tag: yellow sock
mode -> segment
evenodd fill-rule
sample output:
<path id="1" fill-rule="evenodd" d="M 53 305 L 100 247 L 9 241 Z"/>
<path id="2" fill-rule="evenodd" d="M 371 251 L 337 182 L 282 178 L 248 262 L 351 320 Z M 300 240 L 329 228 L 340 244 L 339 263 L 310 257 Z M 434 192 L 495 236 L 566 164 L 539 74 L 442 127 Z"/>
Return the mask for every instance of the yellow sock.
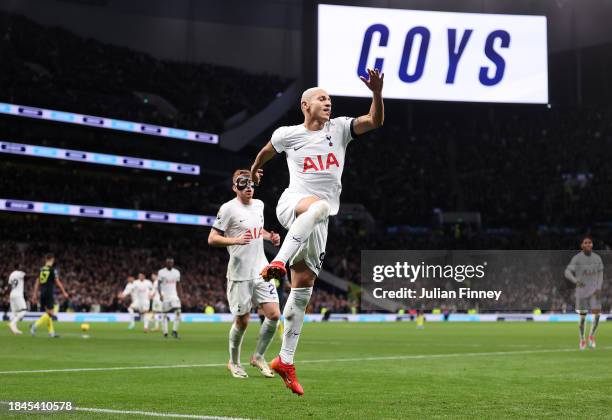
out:
<path id="1" fill-rule="evenodd" d="M 48 333 L 52 335 L 54 334 L 54 327 L 52 318 L 48 316 L 48 320 L 47 325 Z"/>
<path id="2" fill-rule="evenodd" d="M 47 320 L 49 317 L 47 313 L 44 313 L 35 323 L 35 327 L 38 328 L 44 324 L 47 323 Z"/>

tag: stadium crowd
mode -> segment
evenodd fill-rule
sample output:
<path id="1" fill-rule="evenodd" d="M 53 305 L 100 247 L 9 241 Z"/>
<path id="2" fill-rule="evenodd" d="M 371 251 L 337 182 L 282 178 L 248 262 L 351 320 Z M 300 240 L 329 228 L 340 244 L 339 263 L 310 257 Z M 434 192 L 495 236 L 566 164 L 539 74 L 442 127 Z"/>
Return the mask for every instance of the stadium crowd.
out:
<path id="1" fill-rule="evenodd" d="M 149 224 L 132 226 L 127 232 L 123 224 L 79 220 L 74 222 L 66 221 L 55 223 L 46 217 L 41 220 L 36 216 L 5 216 L 0 219 L 1 242 L 0 251 L 3 262 L 0 266 L 1 287 L 0 310 L 8 310 L 8 276 L 18 263 L 27 274 L 26 294 L 29 298 L 45 253 L 52 252 L 56 257 L 56 265 L 59 275 L 70 295 L 69 302 L 57 295 L 61 309 L 76 311 L 123 311 L 130 302 L 118 300 L 118 295 L 125 287 L 127 276 L 143 273 L 148 277 L 162 268 L 166 257 L 173 256 L 180 272 L 184 293 L 182 304 L 184 312 L 202 312 L 208 306 L 212 306 L 216 312 L 228 312 L 225 289 L 226 285 L 225 276 L 228 257 L 224 249 L 210 248 L 207 243 L 207 231 L 177 226 L 158 227 Z M 319 312 L 325 307 L 335 312 L 350 312 L 350 307 L 346 298 L 323 290 L 315 291 L 309 312 Z M 14 226 L 27 221 L 28 230 L 15 230 Z"/>
<path id="2" fill-rule="evenodd" d="M 606 224 L 612 204 L 610 196 L 602 193 L 607 187 L 610 168 L 602 162 L 610 158 L 612 138 L 609 111 L 582 111 L 581 118 L 572 118 L 568 111 L 548 111 L 530 118 L 518 114 L 510 117 L 503 136 L 476 126 L 468 130 L 450 128 L 459 121 L 438 127 L 430 126 L 414 130 L 405 141 L 398 142 L 402 129 L 396 124 L 351 145 L 344 181 L 343 202 L 362 202 L 377 222 L 376 229 L 371 229 L 356 222 L 332 223 L 325 269 L 356 284 L 360 284 L 360 250 L 365 249 L 576 249 L 576 238 L 589 228 L 599 230 L 597 249 L 607 249 L 610 226 Z M 0 168 L 0 187 L 7 197 L 158 210 L 214 214 L 221 202 L 232 197 L 226 179 L 215 183 L 194 181 L 163 182 L 161 176 L 128 177 L 124 174 L 60 168 L 41 163 L 36 165 L 5 161 Z M 104 308 L 119 308 L 113 296 L 127 274 L 141 266 L 149 272 L 154 269 L 148 260 L 151 247 L 143 254 L 128 243 L 116 254 L 111 248 L 98 251 L 100 237 L 90 238 L 91 255 L 108 255 L 108 261 L 122 254 L 129 256 L 117 271 L 108 263 L 101 263 L 105 271 L 94 281 L 86 280 L 81 269 L 69 270 L 77 290 L 85 290 L 73 298 L 73 304 L 87 309 L 91 303 L 86 296 L 96 296 L 97 304 Z M 185 270 L 202 292 L 186 303 L 187 308 L 209 305 L 221 308 L 224 302 L 223 285 L 223 255 L 207 250 L 207 262 L 202 262 L 201 253 L 190 255 L 181 244 L 175 244 L 183 260 L 179 264 L 196 268 Z M 266 224 L 279 230 L 273 208 L 281 188 L 268 180 L 286 178 L 284 163 L 280 163 L 268 170 L 265 182 L 255 195 L 267 203 Z M 437 226 L 432 221 L 435 208 L 478 211 L 482 216 L 483 226 Z M 312 300 L 314 312 L 326 307 L 347 312 L 346 295 L 323 292 Z M 467 139 L 460 147 L 449 147 L 446 133 L 462 132 Z M 529 305 L 543 306 L 539 295 L 550 295 L 545 291 L 529 294 Z M 88 248 L 66 246 L 68 266 L 78 259 L 69 253 Z M 385 165 L 386 156 L 394 153 L 402 157 L 396 165 Z M 407 233 L 402 229 L 410 225 L 425 226 L 419 233 Z M 201 239 L 200 249 L 207 249 L 205 240 Z M 445 168 L 454 168 L 452 177 Z M 126 241 L 120 232 L 116 239 Z M 39 236 L 58 236 L 58 232 Z M 526 200 L 512 199 L 519 195 Z M 164 257 L 160 251 L 157 262 Z"/>
<path id="3" fill-rule="evenodd" d="M 612 108 L 608 106 L 595 109 L 512 109 L 498 110 L 494 117 L 475 118 L 467 111 L 452 115 L 423 118 L 411 128 L 403 127 L 401 123 L 390 123 L 350 145 L 343 182 L 343 202 L 363 203 L 373 214 L 376 220 L 384 220 L 386 224 L 430 225 L 436 209 L 480 212 L 485 226 L 530 229 L 542 224 L 580 227 L 612 219 L 612 197 L 604 192 L 611 188 L 612 169 L 608 163 L 612 158 Z"/>
<path id="4" fill-rule="evenodd" d="M 59 224 L 51 218 L 32 215 L 4 215 L 0 220 L 2 236 L 0 247 L 3 263 L 0 267 L 0 278 L 7 279 L 16 262 L 27 272 L 26 293 L 28 297 L 45 253 L 52 252 L 56 255 L 59 273 L 71 295 L 69 302 L 59 298 L 61 308 L 77 311 L 123 311 L 129 301 L 120 301 L 116 295 L 124 289 L 127 275 L 142 272 L 148 277 L 162 267 L 164 259 L 168 256 L 173 256 L 181 273 L 185 295 L 182 303 L 184 311 L 201 312 L 210 305 L 218 312 L 228 312 L 225 291 L 226 250 L 208 247 L 206 229 L 149 224 L 125 226 L 121 223 L 90 220 L 62 220 Z M 320 313 L 325 310 L 337 313 L 348 313 L 359 309 L 360 259 L 360 249 L 389 249 L 389 243 L 401 244 L 400 249 L 453 249 L 453 238 L 439 231 L 423 236 L 404 236 L 400 240 L 387 236 L 364 235 L 355 226 L 334 228 L 330 234 L 329 251 L 323 268 L 357 285 L 350 293 L 337 291 L 319 281 L 309 307 L 310 313 Z M 545 266 L 540 274 L 534 276 L 510 266 L 504 276 L 490 280 L 491 284 L 479 284 L 480 288 L 504 289 L 504 298 L 497 307 L 479 306 L 482 311 L 498 310 L 502 307 L 512 310 L 524 310 L 531 308 L 562 311 L 572 307 L 573 299 L 570 285 L 563 277 L 560 262 L 558 267 Z M 448 307 L 455 311 L 464 311 L 474 308 L 474 301 L 453 300 L 452 306 L 443 299 L 427 301 L 427 310 Z M 8 285 L 4 281 L 0 307 L 8 309 Z M 603 298 L 604 306 L 608 308 L 612 301 L 612 288 L 606 286 Z M 17 230 L 13 227 L 28 222 L 28 230 Z M 442 289 L 452 290 L 458 284 L 445 284 Z M 493 250 L 496 240 L 493 236 L 487 239 Z M 507 238 L 500 238 L 507 244 Z M 612 283 L 612 276 L 606 283 Z M 342 253 L 332 251 L 342 249 Z"/>
<path id="5" fill-rule="evenodd" d="M 610 165 L 604 164 L 612 159 L 612 110 L 587 112 L 582 110 L 582 119 L 571 117 L 574 112 L 546 111 L 540 116 L 511 115 L 504 135 L 496 135 L 494 130 L 465 123 L 460 126 L 425 126 L 402 138 L 400 125 L 391 125 L 350 145 L 346 170 L 343 179 L 343 202 L 362 203 L 382 225 L 431 225 L 435 209 L 480 212 L 485 227 L 535 231 L 541 225 L 579 228 L 612 219 L 612 197 L 607 193 L 612 175 Z M 24 166 L 18 172 L 7 163 L 1 170 L 2 189 L 11 196 L 32 199 L 47 195 L 46 200 L 97 205 L 101 202 L 109 206 L 198 213 L 213 210 L 219 202 L 215 197 L 226 196 L 229 185 L 225 180 L 218 183 L 191 181 L 176 183 L 160 183 L 160 174 L 142 174 L 137 178 L 118 173 L 97 175 L 81 168 L 47 168 L 43 165 Z M 267 171 L 265 183 L 256 193 L 271 209 L 280 194 L 279 187 L 271 184 L 272 179 L 287 180 L 286 169 L 283 164 Z M 76 188 L 72 187 L 77 170 L 80 178 L 88 180 Z M 385 162 L 392 153 L 400 158 L 390 166 Z M 126 181 L 134 185 L 129 191 L 120 188 Z M 460 142 L 461 146 L 449 146 L 447 142 Z M 454 139 L 454 132 L 468 133 Z M 207 202 L 213 204 L 210 209 L 203 209 Z M 525 127 L 517 132 L 515 126 Z M 583 119 L 591 123 L 582 125 Z M 48 188 L 49 184 L 61 187 Z M 273 211 L 269 220 L 275 219 Z"/>
<path id="6" fill-rule="evenodd" d="M 610 249 L 607 240 L 612 234 L 612 196 L 609 192 L 612 172 L 612 108 L 608 105 L 599 107 L 508 108 L 474 107 L 421 115 L 417 107 L 403 115 L 389 114 L 384 127 L 354 141 L 349 147 L 343 181 L 342 203 L 362 203 L 375 221 L 373 226 L 356 221 L 332 221 L 324 268 L 360 286 L 360 251 L 366 249 L 577 249 L 577 236 L 589 230 L 596 236 L 596 249 Z M 0 100 L 202 130 L 221 131 L 227 118 L 243 110 L 253 113 L 267 105 L 289 82 L 280 78 L 210 65 L 158 60 L 146 54 L 84 38 L 58 28 L 48 28 L 20 16 L 0 13 L 4 26 L 0 35 L 0 57 L 6 70 L 0 73 Z M 119 310 L 122 306 L 115 295 L 123 288 L 126 276 L 143 270 L 148 276 L 159 268 L 166 255 L 174 255 L 190 291 L 182 305 L 188 310 L 200 310 L 207 305 L 226 311 L 224 285 L 226 251 L 208 248 L 205 230 L 150 225 L 146 226 L 77 220 L 55 224 L 48 219 L 21 215 L 2 217 L 0 224 L 1 278 L 6 279 L 13 261 L 21 261 L 30 276 L 34 276 L 44 252 L 55 252 L 59 269 L 73 295 L 69 305 L 76 310 Z M 168 181 L 165 174 L 94 168 L 37 160 L 21 160 L 1 155 L 0 190 L 8 198 L 214 215 L 221 203 L 231 198 L 228 175 L 204 171 L 200 177 L 177 176 Z M 61 131 L 60 125 L 14 119 L 0 133 L 15 141 L 38 140 L 68 148 L 95 143 L 109 153 L 136 155 L 141 143 L 112 141 L 123 134 L 91 132 L 84 128 Z M 266 225 L 281 232 L 273 209 L 289 177 L 283 159 L 278 158 L 266 168 L 265 180 L 255 195 L 266 203 Z M 356 297 L 320 288 L 311 299 L 311 311 L 320 312 L 322 308 L 348 313 L 357 304 Z M 188 145 L 168 151 L 167 144 L 151 142 L 150 156 L 188 162 L 196 153 Z M 467 211 L 480 213 L 482 224 L 439 224 L 436 219 L 441 211 Z M 543 306 L 555 292 L 567 293 L 552 282 L 545 282 L 541 289 L 509 300 L 525 299 L 529 306 Z M 234 166 L 248 166 L 254 149 L 235 153 L 209 149 L 213 160 Z M 177 113 L 163 112 L 134 92 L 148 92 L 162 96 L 178 109 Z M 27 229 L 13 229 L 20 223 L 28 223 Z M 563 297 L 550 304 L 561 307 Z"/>

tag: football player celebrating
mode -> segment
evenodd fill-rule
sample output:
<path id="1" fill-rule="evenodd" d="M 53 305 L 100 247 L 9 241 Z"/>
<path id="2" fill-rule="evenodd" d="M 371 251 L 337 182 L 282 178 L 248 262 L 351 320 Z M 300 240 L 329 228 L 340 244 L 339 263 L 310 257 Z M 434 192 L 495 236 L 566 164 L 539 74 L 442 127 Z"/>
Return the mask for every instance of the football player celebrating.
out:
<path id="1" fill-rule="evenodd" d="M 278 153 L 285 152 L 290 175 L 290 183 L 281 196 L 276 209 L 278 221 L 289 230 L 277 256 L 262 272 L 263 279 L 280 278 L 286 274 L 286 264 L 291 268 L 291 290 L 284 309 L 284 332 L 280 355 L 271 362 L 271 366 L 283 379 L 287 387 L 300 396 L 304 392 L 296 377 L 294 365 L 294 355 L 302 328 L 305 311 L 311 296 L 314 283 L 324 260 L 328 228 L 328 217 L 338 213 L 341 188 L 341 178 L 344 167 L 346 148 L 355 137 L 382 126 L 384 119 L 384 110 L 382 94 L 384 76 L 377 69 L 368 71 L 368 78 L 360 77 L 363 82 L 372 92 L 373 97 L 368 114 L 355 118 L 340 117 L 331 119 L 332 101 L 326 91 L 317 87 L 307 89 L 302 95 L 300 105 L 305 120 L 302 124 L 278 128 L 273 134 L 271 139 L 258 154 L 251 168 L 251 174 L 257 186 L 260 180 L 260 168 Z"/>
<path id="2" fill-rule="evenodd" d="M 234 378 L 248 378 L 247 374 L 240 364 L 240 353 L 242 340 L 248 324 L 253 303 L 261 309 L 265 317 L 260 329 L 256 349 L 250 361 L 251 365 L 258 368 L 263 376 L 270 377 L 275 376 L 265 361 L 264 354 L 274 336 L 280 315 L 279 302 L 275 284 L 264 280 L 260 274 L 261 270 L 269 264 L 264 251 L 263 240 L 271 241 L 277 247 L 280 243 L 280 236 L 276 233 L 264 230 L 264 204 L 261 200 L 253 199 L 254 187 L 249 170 L 236 170 L 232 179 L 233 184 L 232 189 L 237 196 L 222 205 L 208 239 L 209 245 L 217 247 L 227 247 L 230 257 L 227 272 L 227 296 L 231 312 L 235 318 L 229 334 L 229 349 L 230 357 L 228 368 Z"/>

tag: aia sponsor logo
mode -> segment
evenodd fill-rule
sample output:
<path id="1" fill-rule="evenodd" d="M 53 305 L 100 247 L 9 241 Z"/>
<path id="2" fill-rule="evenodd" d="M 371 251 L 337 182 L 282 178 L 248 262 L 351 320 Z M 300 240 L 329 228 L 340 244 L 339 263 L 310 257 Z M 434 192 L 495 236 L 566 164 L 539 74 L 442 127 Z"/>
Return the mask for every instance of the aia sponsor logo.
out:
<path id="1" fill-rule="evenodd" d="M 595 269 L 584 269 L 582 273 L 585 276 L 596 276 L 598 273 L 599 272 L 597 268 L 593 268 Z"/>
<path id="2" fill-rule="evenodd" d="M 333 152 L 326 155 L 325 159 L 322 155 L 318 155 L 313 157 L 305 157 L 303 164 L 303 172 L 312 171 L 321 171 L 330 169 L 330 167 L 335 166 L 339 169 L 339 163 L 334 153 Z"/>
<path id="3" fill-rule="evenodd" d="M 247 230 L 252 238 L 255 239 L 257 239 L 261 237 L 263 232 L 263 227 L 255 227 L 251 229 L 249 227 Z"/>

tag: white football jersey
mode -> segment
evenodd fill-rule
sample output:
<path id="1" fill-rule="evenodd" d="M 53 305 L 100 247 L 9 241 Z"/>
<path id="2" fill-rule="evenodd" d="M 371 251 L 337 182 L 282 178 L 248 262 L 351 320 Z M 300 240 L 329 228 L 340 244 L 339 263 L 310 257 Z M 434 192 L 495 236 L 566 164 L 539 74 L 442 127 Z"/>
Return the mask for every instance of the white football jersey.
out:
<path id="1" fill-rule="evenodd" d="M 158 277 L 157 281 L 162 300 L 167 300 L 175 298 L 178 298 L 177 289 L 177 284 L 180 280 L 180 272 L 175 267 L 170 270 L 164 267 L 164 268 L 158 271 Z"/>
<path id="2" fill-rule="evenodd" d="M 587 256 L 583 251 L 574 256 L 567 267 L 574 275 L 577 281 L 581 283 L 581 285 L 577 285 L 575 292 L 577 298 L 585 298 L 589 297 L 594 293 L 602 288 L 603 284 L 603 277 L 604 267 L 603 262 L 600 256 L 593 252 Z"/>
<path id="3" fill-rule="evenodd" d="M 143 302 L 150 300 L 150 294 L 153 289 L 153 285 L 151 281 L 147 279 L 141 280 L 136 280 L 133 282 L 132 299 L 136 301 Z"/>
<path id="4" fill-rule="evenodd" d="M 133 281 L 127 283 L 122 293 L 125 296 L 130 295 L 133 301 L 135 298 L 135 293 L 134 295 L 135 288 L 135 284 L 134 286 L 135 281 Z"/>
<path id="5" fill-rule="evenodd" d="M 25 274 L 23 271 L 15 270 L 10 275 L 8 281 L 11 287 L 11 291 L 10 296 L 16 296 L 23 297 L 24 289 L 24 282 Z"/>
<path id="6" fill-rule="evenodd" d="M 271 140 L 272 145 L 278 153 L 286 152 L 290 179 L 288 190 L 300 193 L 313 195 L 327 201 L 331 208 L 330 215 L 337 215 L 339 208 L 339 199 L 341 192 L 341 178 L 344 167 L 346 150 L 347 146 L 353 138 L 352 129 L 353 118 L 347 117 L 338 117 L 327 122 L 322 130 L 316 131 L 307 130 L 303 124 L 278 128 L 273 134 Z"/>
<path id="7" fill-rule="evenodd" d="M 233 245 L 227 247 L 230 257 L 227 272 L 227 278 L 233 281 L 241 281 L 259 279 L 261 271 L 268 263 L 264 250 L 263 240 L 264 216 L 264 204 L 261 200 L 253 199 L 249 205 L 243 204 L 237 197 L 222 205 L 217 215 L 213 228 L 224 233 L 226 237 L 237 237 L 249 230 L 253 239 L 246 245 Z"/>

